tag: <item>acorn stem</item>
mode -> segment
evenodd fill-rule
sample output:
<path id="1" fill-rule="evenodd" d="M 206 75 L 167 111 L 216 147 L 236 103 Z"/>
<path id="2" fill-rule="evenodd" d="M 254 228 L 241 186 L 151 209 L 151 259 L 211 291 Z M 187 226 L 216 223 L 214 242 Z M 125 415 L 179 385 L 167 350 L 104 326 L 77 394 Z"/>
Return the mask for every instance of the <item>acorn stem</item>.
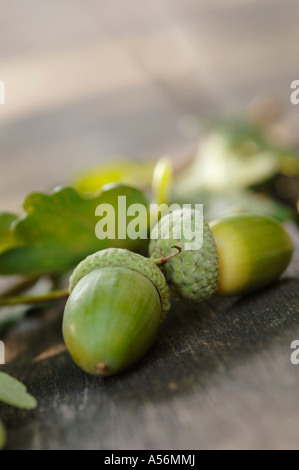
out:
<path id="1" fill-rule="evenodd" d="M 157 265 L 159 265 L 164 263 L 174 257 L 181 253 L 182 249 L 181 247 L 176 245 L 172 245 L 171 248 L 176 248 L 177 250 L 176 252 L 172 254 L 165 257 L 162 257 L 158 259 L 153 259 L 153 262 Z"/>
<path id="2" fill-rule="evenodd" d="M 35 304 L 39 304 L 47 302 L 54 301 L 62 299 L 67 299 L 69 295 L 69 291 L 66 289 L 60 290 L 52 291 L 46 294 L 38 296 L 20 296 L 4 297 L 0 298 L 0 306 L 12 306 L 16 305 Z"/>
<path id="3" fill-rule="evenodd" d="M 105 363 L 101 362 L 102 363 L 98 363 L 97 366 L 97 371 L 101 374 L 105 373 L 107 370 L 107 365 Z"/>

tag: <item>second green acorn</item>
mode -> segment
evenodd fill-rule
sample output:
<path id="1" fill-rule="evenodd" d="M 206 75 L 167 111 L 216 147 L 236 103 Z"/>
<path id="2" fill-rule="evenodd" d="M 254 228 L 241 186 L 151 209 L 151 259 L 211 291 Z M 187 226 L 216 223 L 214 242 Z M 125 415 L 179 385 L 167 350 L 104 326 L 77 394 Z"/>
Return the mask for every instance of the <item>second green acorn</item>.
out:
<path id="1" fill-rule="evenodd" d="M 266 286 L 276 280 L 281 275 L 288 265 L 292 257 L 293 249 L 293 243 L 287 231 L 280 223 L 273 219 L 262 215 L 250 214 L 241 214 L 222 218 L 210 223 L 203 219 L 203 244 L 199 250 L 183 249 L 191 234 L 181 230 L 182 236 L 178 238 L 176 234 L 178 225 L 183 227 L 183 221 L 187 211 L 191 211 L 191 220 L 195 218 L 196 214 L 195 210 L 183 209 L 165 215 L 153 230 L 150 243 L 149 252 L 152 258 L 160 258 L 168 255 L 173 245 L 181 246 L 181 253 L 162 264 L 161 269 L 173 295 L 178 300 L 192 302 L 201 302 L 214 294 L 227 295 L 235 295 L 247 293 Z"/>

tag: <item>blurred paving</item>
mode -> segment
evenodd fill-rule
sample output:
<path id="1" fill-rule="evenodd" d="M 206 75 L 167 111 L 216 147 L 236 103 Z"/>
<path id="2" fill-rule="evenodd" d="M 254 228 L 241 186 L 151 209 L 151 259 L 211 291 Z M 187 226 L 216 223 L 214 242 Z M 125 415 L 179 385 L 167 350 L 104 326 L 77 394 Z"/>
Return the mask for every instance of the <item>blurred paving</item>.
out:
<path id="1" fill-rule="evenodd" d="M 6 105 L 0 108 L 0 151 L 1 165 L 0 210 L 18 210 L 24 196 L 32 190 L 43 190 L 66 181 L 70 173 L 120 154 L 128 154 L 137 158 L 150 157 L 155 158 L 165 153 L 177 157 L 195 146 L 199 136 L 184 133 L 184 116 L 195 114 L 203 119 L 235 112 L 243 113 L 254 98 L 267 94 L 277 96 L 286 109 L 291 131 L 297 136 L 299 110 L 290 104 L 290 84 L 297 76 L 297 56 L 299 9 L 297 0 L 197 1 L 154 0 L 143 4 L 135 0 L 128 0 L 125 5 L 115 0 L 55 0 L 51 2 L 2 0 L 0 26 L 0 79 L 6 83 Z"/>
<path id="2" fill-rule="evenodd" d="M 154 158 L 166 153 L 178 159 L 195 148 L 200 133 L 186 132 L 186 116 L 199 115 L 203 122 L 208 118 L 244 112 L 258 96 L 272 95 L 278 98 L 286 112 L 286 121 L 294 138 L 298 141 L 299 108 L 290 104 L 290 82 L 298 77 L 299 8 L 297 0 L 154 0 L 150 2 L 106 0 L 2 0 L 0 24 L 0 79 L 6 83 L 6 104 L 0 108 L 0 210 L 19 210 L 23 197 L 32 190 L 45 190 L 68 180 L 70 174 L 120 154 Z M 200 448 L 299 448 L 298 394 L 299 378 L 297 368 L 290 363 L 290 342 L 299 338 L 298 246 L 295 259 L 283 281 L 249 298 L 215 299 L 200 307 L 176 304 L 161 333 L 158 343 L 138 366 L 117 378 L 99 379 L 84 375 L 73 363 L 64 349 L 61 334 L 61 308 L 51 308 L 42 316 L 32 316 L 8 333 L 5 339 L 10 363 L 2 368 L 24 380 L 39 401 L 39 408 L 30 414 L 7 407 L 0 410 L 8 429 L 8 448 L 192 449 Z"/>

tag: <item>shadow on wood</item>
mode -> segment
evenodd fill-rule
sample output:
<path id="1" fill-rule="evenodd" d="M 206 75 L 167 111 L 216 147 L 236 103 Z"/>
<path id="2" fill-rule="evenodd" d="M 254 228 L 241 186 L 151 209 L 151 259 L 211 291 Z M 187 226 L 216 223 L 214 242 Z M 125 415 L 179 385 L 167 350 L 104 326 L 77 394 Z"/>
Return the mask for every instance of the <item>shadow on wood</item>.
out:
<path id="1" fill-rule="evenodd" d="M 98 378 L 83 373 L 73 362 L 67 352 L 62 350 L 61 320 L 62 312 L 52 309 L 38 319 L 32 316 L 28 318 L 26 331 L 17 326 L 11 334 L 19 343 L 22 353 L 1 369 L 12 374 L 29 385 L 29 391 L 35 395 L 39 403 L 38 409 L 30 413 L 16 410 L 4 405 L 0 407 L 1 416 L 8 424 L 10 447 L 35 447 L 34 441 L 37 432 L 42 442 L 42 447 L 58 445 L 60 432 L 64 434 L 69 428 L 70 422 L 78 423 L 90 430 L 96 420 L 101 420 L 104 429 L 109 429 L 110 413 L 136 412 L 136 420 L 144 407 L 150 405 L 159 408 L 159 403 L 168 402 L 176 396 L 185 396 L 197 389 L 204 390 L 232 371 L 238 364 L 248 362 L 256 355 L 288 340 L 290 334 L 299 323 L 299 280 L 294 278 L 283 280 L 253 295 L 236 298 L 214 298 L 210 301 L 196 306 L 174 303 L 156 344 L 140 363 L 125 373 L 109 378 Z M 46 426 L 47 421 L 52 424 L 50 428 Z M 62 446 L 67 445 L 68 437 Z"/>

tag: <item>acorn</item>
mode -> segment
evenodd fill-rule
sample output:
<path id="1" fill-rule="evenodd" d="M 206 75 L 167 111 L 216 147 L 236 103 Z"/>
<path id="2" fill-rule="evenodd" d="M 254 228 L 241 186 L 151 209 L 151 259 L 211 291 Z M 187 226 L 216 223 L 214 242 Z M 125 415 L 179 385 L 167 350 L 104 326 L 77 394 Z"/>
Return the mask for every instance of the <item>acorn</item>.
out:
<path id="1" fill-rule="evenodd" d="M 225 295 L 236 295 L 248 293 L 266 286 L 278 279 L 288 265 L 292 257 L 293 245 L 291 238 L 283 226 L 275 220 L 267 216 L 251 214 L 238 214 L 233 216 L 225 217 L 209 223 L 203 217 L 203 245 L 197 250 L 184 249 L 190 234 L 184 234 L 183 229 L 181 238 L 176 236 L 177 226 L 181 226 L 186 209 L 182 209 L 165 215 L 152 230 L 149 251 L 152 258 L 167 257 L 173 245 L 179 245 L 182 249 L 180 254 L 167 260 L 160 267 L 174 297 L 179 301 L 192 302 L 202 302 L 214 294 Z M 196 211 L 192 210 L 192 219 L 195 219 Z"/>
<path id="2" fill-rule="evenodd" d="M 154 342 L 157 336 L 160 324 L 164 319 L 170 306 L 170 294 L 164 276 L 153 260 L 124 249 L 109 248 L 96 253 L 88 257 L 79 264 L 71 276 L 69 287 L 70 295 L 66 304 L 63 319 L 63 335 L 65 343 L 70 354 L 77 365 L 90 374 L 107 376 L 120 372 L 128 368 L 136 362 L 147 352 Z"/>
<path id="3" fill-rule="evenodd" d="M 219 259 L 220 274 L 219 279 L 218 293 L 222 295 L 234 295 L 252 292 L 268 285 L 278 279 L 290 263 L 294 249 L 292 240 L 284 227 L 274 219 L 261 215 L 244 214 L 224 218 L 211 222 L 210 226 L 213 233 L 217 248 Z"/>

